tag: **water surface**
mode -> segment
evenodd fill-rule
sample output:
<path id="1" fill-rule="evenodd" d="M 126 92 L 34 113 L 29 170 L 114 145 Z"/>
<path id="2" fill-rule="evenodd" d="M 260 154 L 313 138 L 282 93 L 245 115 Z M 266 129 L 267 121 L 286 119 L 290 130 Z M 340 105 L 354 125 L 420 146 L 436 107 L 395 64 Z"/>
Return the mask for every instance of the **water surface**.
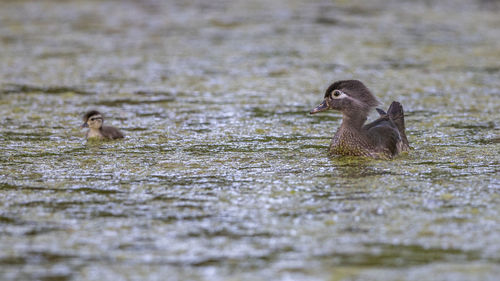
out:
<path id="1" fill-rule="evenodd" d="M 493 1 L 369 1 L 148 1 L 4 1 L 0 3 L 0 224 L 0 280 L 242 280 L 257 279 L 284 280 L 494 280 L 500 273 L 500 36 L 497 3 Z M 337 113 L 306 114 L 322 100 L 324 89 L 334 80 L 360 78 L 375 94 L 386 108 L 394 99 L 404 104 L 411 152 L 389 161 L 327 156 L 329 142 L 342 117 Z M 79 127 L 84 111 L 95 108 L 104 112 L 106 124 L 120 127 L 128 137 L 116 142 L 86 142 Z"/>

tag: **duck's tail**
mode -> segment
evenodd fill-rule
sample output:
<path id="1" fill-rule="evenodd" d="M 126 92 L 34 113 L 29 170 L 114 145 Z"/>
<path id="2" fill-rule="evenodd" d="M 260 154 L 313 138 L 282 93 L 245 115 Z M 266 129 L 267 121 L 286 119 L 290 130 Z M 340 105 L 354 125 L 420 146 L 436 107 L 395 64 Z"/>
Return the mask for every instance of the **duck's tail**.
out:
<path id="1" fill-rule="evenodd" d="M 389 108 L 387 112 L 387 114 L 397 127 L 401 137 L 402 142 L 401 147 L 401 151 L 408 151 L 410 150 L 409 143 L 406 136 L 405 132 L 404 111 L 402 106 L 399 102 L 393 101 Z"/>

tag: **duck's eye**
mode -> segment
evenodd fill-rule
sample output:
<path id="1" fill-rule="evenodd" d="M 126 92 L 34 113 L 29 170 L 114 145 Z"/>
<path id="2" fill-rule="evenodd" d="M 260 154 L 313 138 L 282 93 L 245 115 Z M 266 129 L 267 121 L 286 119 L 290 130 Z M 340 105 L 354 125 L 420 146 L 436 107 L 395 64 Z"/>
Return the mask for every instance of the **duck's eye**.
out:
<path id="1" fill-rule="evenodd" d="M 339 97 L 341 94 L 341 92 L 337 90 L 333 91 L 333 96 L 335 97 Z"/>

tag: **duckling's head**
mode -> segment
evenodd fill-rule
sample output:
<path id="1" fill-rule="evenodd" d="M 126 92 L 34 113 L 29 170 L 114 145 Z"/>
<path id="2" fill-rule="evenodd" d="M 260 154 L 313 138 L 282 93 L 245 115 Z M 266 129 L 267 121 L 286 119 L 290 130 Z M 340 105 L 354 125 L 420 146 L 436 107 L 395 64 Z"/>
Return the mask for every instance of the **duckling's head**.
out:
<path id="1" fill-rule="evenodd" d="M 330 109 L 341 111 L 345 115 L 353 116 L 354 115 L 366 117 L 370 109 L 380 104 L 370 91 L 361 81 L 355 80 L 342 80 L 331 84 L 325 92 L 324 101 L 310 112 L 310 114 L 314 114 L 320 112 Z"/>
<path id="2" fill-rule="evenodd" d="M 93 129 L 100 129 L 102 126 L 103 122 L 103 118 L 100 112 L 99 112 L 95 110 L 91 110 L 84 115 L 83 119 L 84 123 L 83 122 L 82 127 L 85 127 Z"/>

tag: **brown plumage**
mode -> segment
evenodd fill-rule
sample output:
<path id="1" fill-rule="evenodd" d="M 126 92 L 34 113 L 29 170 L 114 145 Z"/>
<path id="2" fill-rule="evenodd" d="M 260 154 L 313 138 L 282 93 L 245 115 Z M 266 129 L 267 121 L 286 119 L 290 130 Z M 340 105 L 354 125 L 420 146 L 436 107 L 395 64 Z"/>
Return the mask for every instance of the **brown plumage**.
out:
<path id="1" fill-rule="evenodd" d="M 103 117 L 101 113 L 95 110 L 91 110 L 86 113 L 83 118 L 84 124 L 83 122 L 82 127 L 86 127 L 90 129 L 87 131 L 86 136 L 87 139 L 91 138 L 106 139 L 118 139 L 124 137 L 123 133 L 118 129 L 114 127 L 110 126 L 103 126 Z"/>
<path id="2" fill-rule="evenodd" d="M 310 112 L 312 114 L 331 109 L 340 110 L 344 116 L 341 125 L 338 129 L 333 138 L 329 150 L 331 154 L 343 155 L 362 156 L 377 158 L 390 158 L 402 152 L 409 150 L 409 144 L 405 133 L 404 116 L 403 108 L 399 102 L 394 101 L 389 108 L 387 113 L 380 109 L 377 109 L 380 115 L 378 119 L 368 124 L 364 124 L 370 111 L 379 103 L 367 87 L 361 82 L 357 80 L 344 80 L 333 83 L 325 92 L 324 101 Z"/>

